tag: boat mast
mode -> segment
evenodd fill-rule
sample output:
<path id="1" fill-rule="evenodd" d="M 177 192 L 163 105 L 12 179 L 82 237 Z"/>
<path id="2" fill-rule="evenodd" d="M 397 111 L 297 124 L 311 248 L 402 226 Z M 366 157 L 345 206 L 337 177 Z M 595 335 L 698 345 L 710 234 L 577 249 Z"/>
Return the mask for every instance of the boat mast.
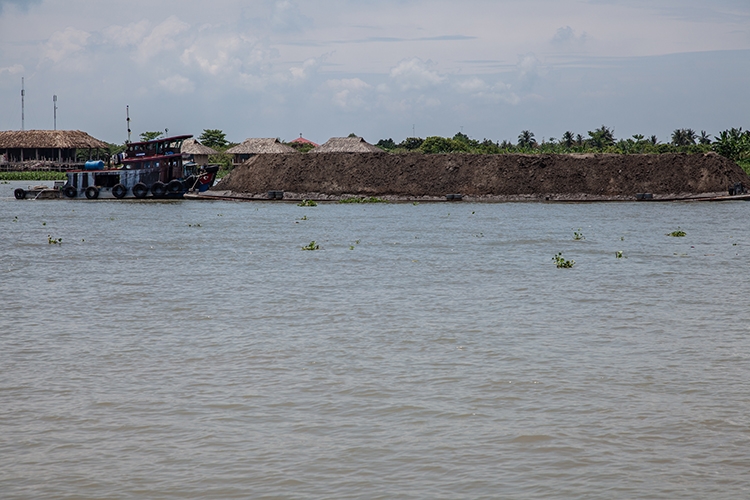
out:
<path id="1" fill-rule="evenodd" d="M 21 130 L 24 131 L 25 129 L 25 117 L 24 112 L 25 104 L 24 100 L 25 98 L 24 77 L 22 77 L 21 101 L 21 119 L 22 117 Z"/>
<path id="2" fill-rule="evenodd" d="M 129 105 L 126 105 L 127 129 L 128 138 L 127 139 L 127 143 L 131 143 L 131 129 L 130 124 L 129 109 Z"/>

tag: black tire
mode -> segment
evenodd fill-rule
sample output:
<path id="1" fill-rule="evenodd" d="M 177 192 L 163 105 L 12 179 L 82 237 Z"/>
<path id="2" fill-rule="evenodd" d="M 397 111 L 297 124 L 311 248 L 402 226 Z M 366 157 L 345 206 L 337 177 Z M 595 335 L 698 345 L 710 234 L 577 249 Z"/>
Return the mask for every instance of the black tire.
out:
<path id="1" fill-rule="evenodd" d="M 116 184 L 112 189 L 112 193 L 115 198 L 119 199 L 123 198 L 126 194 L 127 193 L 127 189 L 124 185 L 120 184 Z"/>
<path id="2" fill-rule="evenodd" d="M 63 192 L 64 196 L 68 198 L 73 198 L 77 197 L 78 193 L 78 191 L 75 187 L 71 185 L 68 185 L 64 187 Z"/>
<path id="3" fill-rule="evenodd" d="M 85 195 L 87 199 L 97 199 L 99 195 L 99 190 L 97 187 L 93 186 L 89 186 L 85 191 Z"/>
<path id="4" fill-rule="evenodd" d="M 17 200 L 23 200 L 26 196 L 26 191 L 22 188 L 16 188 L 14 191 L 14 195 Z"/>
<path id="5" fill-rule="evenodd" d="M 151 187 L 151 192 L 154 197 L 159 198 L 163 197 L 166 193 L 166 188 L 163 182 L 157 181 Z"/>
<path id="6" fill-rule="evenodd" d="M 132 191 L 135 198 L 142 199 L 146 197 L 148 193 L 148 187 L 143 183 L 140 182 L 133 186 Z"/>
<path id="7" fill-rule="evenodd" d="M 176 179 L 174 179 L 168 183 L 166 188 L 168 193 L 171 194 L 178 194 L 182 193 L 184 189 L 183 190 L 184 187 L 182 182 Z"/>

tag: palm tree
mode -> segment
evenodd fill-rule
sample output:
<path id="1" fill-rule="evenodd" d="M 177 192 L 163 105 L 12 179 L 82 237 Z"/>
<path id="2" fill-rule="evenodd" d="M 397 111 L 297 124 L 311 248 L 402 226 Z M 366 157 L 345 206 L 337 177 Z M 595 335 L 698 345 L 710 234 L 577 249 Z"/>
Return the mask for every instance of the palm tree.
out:
<path id="1" fill-rule="evenodd" d="M 562 135 L 561 140 L 561 144 L 562 144 L 567 148 L 571 148 L 575 142 L 575 138 L 574 133 L 570 131 L 567 131 Z"/>
<path id="2" fill-rule="evenodd" d="M 524 129 L 518 137 L 518 148 L 524 148 L 528 149 L 533 147 L 536 143 L 534 137 L 534 133 Z"/>
<path id="3" fill-rule="evenodd" d="M 635 140 L 636 143 L 641 143 L 644 139 L 644 135 L 640 134 L 636 134 L 631 137 Z"/>
<path id="4" fill-rule="evenodd" d="M 592 146 L 598 149 L 603 149 L 607 147 L 615 144 L 614 131 L 603 125 L 600 128 L 593 131 L 588 132 L 590 138 L 589 140 Z"/>
<path id="5" fill-rule="evenodd" d="M 698 139 L 700 144 L 703 145 L 710 145 L 711 143 L 711 137 L 706 131 L 702 130 Z"/>
<path id="6" fill-rule="evenodd" d="M 659 141 L 657 136 L 656 135 L 652 135 L 651 137 L 650 135 L 649 141 L 651 144 L 655 146 L 655 145 L 659 144 Z"/>
<path id="7" fill-rule="evenodd" d="M 672 136 L 672 144 L 679 147 L 687 146 L 695 144 L 695 140 L 697 135 L 693 130 L 688 128 L 689 129 L 677 129 L 673 131 Z"/>

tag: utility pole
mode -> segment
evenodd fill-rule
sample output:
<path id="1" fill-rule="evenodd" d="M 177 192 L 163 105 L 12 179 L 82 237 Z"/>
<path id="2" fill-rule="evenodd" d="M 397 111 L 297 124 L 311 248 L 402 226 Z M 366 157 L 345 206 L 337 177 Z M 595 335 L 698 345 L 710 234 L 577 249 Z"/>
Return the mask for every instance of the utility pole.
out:
<path id="1" fill-rule="evenodd" d="M 24 131 L 25 129 L 25 114 L 24 116 L 25 108 L 25 96 L 24 77 L 22 77 L 21 101 L 21 119 L 22 117 L 21 130 Z"/>
<path id="2" fill-rule="evenodd" d="M 54 119 L 53 117 L 54 125 L 54 130 L 56 130 L 56 123 L 57 103 L 57 95 L 53 95 L 53 113 Z"/>

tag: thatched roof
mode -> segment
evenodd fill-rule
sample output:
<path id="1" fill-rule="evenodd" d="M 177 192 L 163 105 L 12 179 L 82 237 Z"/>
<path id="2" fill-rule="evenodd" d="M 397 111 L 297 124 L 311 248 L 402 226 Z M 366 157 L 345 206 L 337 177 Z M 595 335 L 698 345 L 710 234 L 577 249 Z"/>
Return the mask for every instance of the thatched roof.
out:
<path id="1" fill-rule="evenodd" d="M 225 151 L 230 154 L 268 154 L 291 153 L 296 153 L 295 149 L 289 146 L 282 144 L 279 139 L 271 138 L 251 138 L 236 146 Z"/>
<path id="2" fill-rule="evenodd" d="M 181 153 L 193 155 L 214 155 L 219 153 L 211 148 L 204 145 L 199 142 L 194 138 L 190 138 L 183 141 L 181 148 Z"/>
<path id="3" fill-rule="evenodd" d="M 345 137 L 343 138 L 332 138 L 322 145 L 315 148 L 310 151 L 311 152 L 329 153 L 332 152 L 353 152 L 357 153 L 372 152 L 382 152 L 383 150 L 366 142 L 362 137 Z"/>
<path id="4" fill-rule="evenodd" d="M 82 131 L 44 130 L 30 130 L 26 131 L 0 131 L 0 149 L 20 148 L 31 149 L 35 148 L 42 149 L 108 149 L 108 144 L 93 137 Z"/>

